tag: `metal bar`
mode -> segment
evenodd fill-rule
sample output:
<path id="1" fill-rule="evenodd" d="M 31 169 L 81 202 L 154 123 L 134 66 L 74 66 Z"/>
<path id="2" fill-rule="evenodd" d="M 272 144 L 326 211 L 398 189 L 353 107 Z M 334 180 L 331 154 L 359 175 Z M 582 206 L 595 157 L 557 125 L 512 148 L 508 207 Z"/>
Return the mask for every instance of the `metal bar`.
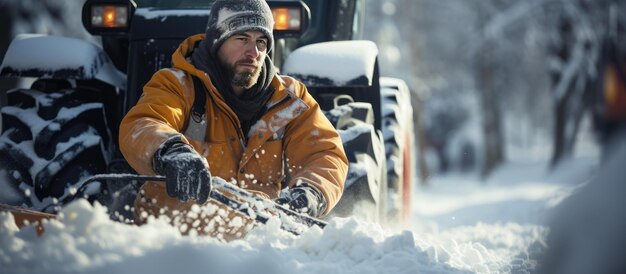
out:
<path id="1" fill-rule="evenodd" d="M 314 225 L 324 228 L 327 223 L 319 219 L 302 214 L 276 204 L 274 201 L 257 196 L 228 182 L 218 177 L 212 177 L 212 184 L 213 188 L 210 194 L 211 198 L 260 222 L 265 224 L 269 218 L 267 212 L 263 212 L 262 209 L 251 206 L 254 205 L 259 205 L 266 209 L 271 210 L 277 213 L 283 213 L 296 221 L 310 227 Z M 151 176 L 131 174 L 100 174 L 90 177 L 81 183 L 77 193 L 82 193 L 83 189 L 91 182 L 108 180 L 123 181 L 139 181 L 143 184 L 147 181 L 156 181 L 165 182 L 166 178 L 163 176 Z M 238 197 L 249 204 L 247 207 L 242 203 L 221 193 L 219 190 L 223 190 L 232 194 Z M 283 224 L 281 228 L 294 234 L 299 236 L 299 232 Z M 249 213 L 249 209 L 253 210 L 254 214 Z"/>

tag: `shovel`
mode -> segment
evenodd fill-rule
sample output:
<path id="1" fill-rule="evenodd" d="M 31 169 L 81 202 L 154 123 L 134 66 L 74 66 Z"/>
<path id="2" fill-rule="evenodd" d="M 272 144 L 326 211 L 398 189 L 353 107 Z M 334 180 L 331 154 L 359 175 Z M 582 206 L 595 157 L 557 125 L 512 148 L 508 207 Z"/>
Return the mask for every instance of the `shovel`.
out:
<path id="1" fill-rule="evenodd" d="M 297 212 L 277 204 L 273 201 L 250 193 L 218 177 L 212 177 L 212 189 L 209 196 L 210 198 L 243 214 L 260 223 L 266 224 L 271 216 L 278 215 L 281 219 L 281 229 L 289 232 L 295 235 L 299 235 L 303 232 L 301 227 L 295 224 L 301 224 L 307 227 L 317 226 L 323 229 L 327 224 L 325 221 Z M 156 181 L 165 182 L 167 177 L 161 176 L 148 176 L 132 174 L 99 174 L 88 178 L 80 183 L 75 197 L 82 195 L 90 183 L 111 181 L 124 182 L 138 181 L 141 185 L 148 181 Z M 228 193 L 240 198 L 234 199 L 223 194 Z"/>

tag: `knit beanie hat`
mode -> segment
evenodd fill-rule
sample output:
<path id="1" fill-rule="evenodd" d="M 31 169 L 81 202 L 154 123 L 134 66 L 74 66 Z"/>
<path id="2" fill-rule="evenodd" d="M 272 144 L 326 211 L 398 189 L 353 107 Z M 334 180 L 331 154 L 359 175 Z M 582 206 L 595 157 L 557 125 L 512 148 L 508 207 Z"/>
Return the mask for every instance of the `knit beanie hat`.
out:
<path id="1" fill-rule="evenodd" d="M 268 53 L 273 49 L 274 39 L 272 34 L 274 22 L 271 10 L 265 0 L 216 0 L 210 11 L 206 33 L 206 37 L 210 39 L 208 42 L 213 44 L 209 45 L 212 56 L 216 56 L 217 51 L 224 41 L 230 37 L 236 34 L 248 31 L 258 31 L 263 33 L 268 39 L 268 44 L 267 51 Z"/>

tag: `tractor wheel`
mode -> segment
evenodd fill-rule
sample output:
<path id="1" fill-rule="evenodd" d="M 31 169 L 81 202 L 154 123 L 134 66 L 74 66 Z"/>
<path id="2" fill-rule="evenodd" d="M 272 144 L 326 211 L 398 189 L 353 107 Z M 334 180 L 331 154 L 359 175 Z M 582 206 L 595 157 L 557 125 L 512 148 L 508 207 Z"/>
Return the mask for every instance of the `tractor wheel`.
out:
<path id="1" fill-rule="evenodd" d="M 382 99 L 382 114 L 383 116 L 382 127 L 385 145 L 385 152 L 387 160 L 387 171 L 389 206 L 389 215 L 390 221 L 402 225 L 406 225 L 410 222 L 412 182 L 414 163 L 413 157 L 414 137 L 412 123 L 412 110 L 408 90 L 404 91 L 396 86 L 383 86 L 381 93 Z"/>
<path id="2" fill-rule="evenodd" d="M 107 127 L 103 105 L 94 99 L 93 91 L 87 92 L 71 88 L 68 84 L 62 89 L 50 92 L 46 91 L 18 89 L 9 92 L 7 98 L 8 104 L 1 109 L 3 127 L 0 136 L 0 179 L 13 194 L 3 196 L 0 202 L 27 207 L 36 210 L 54 213 L 64 204 L 72 200 L 81 180 L 92 175 L 106 172 L 111 135 Z M 92 201 L 101 192 L 98 185 L 88 187 L 86 193 Z"/>
<path id="3" fill-rule="evenodd" d="M 364 103 L 350 103 L 337 107 L 325 114 L 338 130 L 341 136 L 346 154 L 350 163 L 342 197 L 331 215 L 341 217 L 354 216 L 364 220 L 381 223 L 385 221 L 387 197 L 386 178 L 384 152 L 382 133 L 377 133 L 373 126 L 373 111 L 370 104 Z"/>

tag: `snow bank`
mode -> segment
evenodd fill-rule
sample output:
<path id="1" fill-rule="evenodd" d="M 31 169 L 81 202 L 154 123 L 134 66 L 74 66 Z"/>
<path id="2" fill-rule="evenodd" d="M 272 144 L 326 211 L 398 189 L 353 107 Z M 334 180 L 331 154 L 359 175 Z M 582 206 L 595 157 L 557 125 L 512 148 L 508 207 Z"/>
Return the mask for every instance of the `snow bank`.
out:
<path id="1" fill-rule="evenodd" d="M 299 237 L 280 230 L 280 222 L 273 218 L 268 225 L 256 228 L 245 239 L 226 244 L 211 238 L 187 236 L 181 236 L 178 231 L 161 220 L 154 220 L 141 227 L 110 221 L 104 207 L 98 205 L 92 206 L 84 201 L 77 201 L 64 208 L 59 219 L 45 222 L 45 233 L 38 238 L 33 227 L 18 230 L 11 215 L 0 212 L 0 263 L 4 272 L 55 273 L 208 273 L 315 273 L 462 273 L 466 271 L 487 272 L 509 266 L 497 250 L 487 250 L 493 246 L 502 250 L 514 246 L 519 249 L 523 243 L 516 234 L 530 233 L 528 229 L 518 226 L 515 230 L 486 226 L 472 232 L 459 230 L 440 235 L 417 235 L 407 231 L 393 233 L 383 230 L 380 226 L 350 218 L 346 219 L 334 218 L 325 229 L 312 228 Z M 481 242 L 473 243 L 472 233 L 481 234 Z"/>
<path id="2" fill-rule="evenodd" d="M 623 258 L 626 253 L 626 216 L 624 212 L 626 205 L 625 195 L 626 191 L 624 162 L 626 162 L 626 143 L 623 135 L 619 145 L 611 148 L 614 153 L 599 172 L 597 177 L 560 204 L 556 213 L 550 223 L 551 232 L 547 240 L 548 246 L 548 251 L 543 261 L 543 268 L 540 273 L 558 274 L 563 273 L 574 274 L 581 273 L 626 273 L 626 263 Z"/>
<path id="3" fill-rule="evenodd" d="M 63 218 L 45 223 L 46 233 L 38 238 L 31 226 L 18 231 L 11 216 L 0 212 L 0 268 L 2 273 L 169 273 L 443 273 L 530 273 L 536 271 L 546 248 L 545 240 L 549 231 L 542 221 L 549 210 L 574 188 L 590 176 L 589 171 L 596 163 L 586 161 L 579 163 L 573 163 L 547 174 L 544 168 L 534 168 L 519 164 L 501 169 L 485 183 L 467 176 L 459 177 L 433 178 L 430 188 L 416 189 L 413 207 L 413 227 L 411 231 L 391 231 L 374 224 L 351 218 L 332 218 L 324 230 L 314 227 L 298 237 L 282 231 L 278 219 L 272 219 L 269 224 L 255 229 L 244 239 L 226 244 L 211 238 L 180 235 L 179 231 L 159 219 L 140 227 L 110 221 L 102 206 L 93 207 L 82 201 L 71 204 L 62 211 Z M 622 177 L 613 177 L 617 191 L 610 192 L 594 191 L 594 196 L 584 203 L 570 202 L 563 205 L 584 207 L 569 211 L 576 225 L 564 222 L 565 227 L 584 233 L 594 227 L 597 232 L 581 236 L 564 231 L 564 236 L 570 235 L 578 240 L 579 251 L 570 253 L 585 257 L 586 262 L 603 262 L 613 258 L 621 259 L 621 251 L 603 252 L 610 242 L 621 243 L 622 226 L 595 226 L 596 222 L 579 225 L 588 218 L 575 218 L 583 214 L 595 214 L 597 219 L 618 223 L 621 219 L 622 200 L 624 184 L 619 184 Z M 597 209 L 590 205 L 604 202 L 616 205 L 608 209 Z M 626 159 L 621 158 L 612 168 L 619 170 Z M 612 271 L 591 271 L 591 273 L 623 273 Z M 602 233 L 611 229 L 617 229 L 615 233 Z M 599 248 L 600 252 L 586 246 Z M 562 262 L 559 257 L 554 262 Z"/>
<path id="4" fill-rule="evenodd" d="M 540 257 L 545 248 L 543 241 L 548 232 L 548 228 L 531 225 L 522 225 L 514 223 L 503 223 L 493 224 L 479 223 L 473 226 L 462 226 L 431 234 L 425 234 L 417 239 L 417 246 L 425 250 L 433 260 L 444 262 L 456 269 L 469 271 L 477 273 L 531 273 L 536 267 Z"/>

